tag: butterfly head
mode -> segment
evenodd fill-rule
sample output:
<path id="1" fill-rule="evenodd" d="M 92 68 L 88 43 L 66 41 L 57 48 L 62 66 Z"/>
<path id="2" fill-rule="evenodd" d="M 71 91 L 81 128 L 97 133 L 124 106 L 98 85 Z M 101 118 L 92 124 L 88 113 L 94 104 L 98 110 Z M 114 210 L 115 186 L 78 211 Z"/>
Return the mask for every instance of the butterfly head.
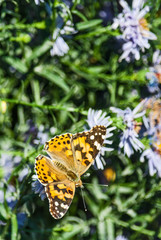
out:
<path id="1" fill-rule="evenodd" d="M 80 187 L 83 188 L 83 185 L 81 179 L 78 179 L 80 180 L 76 182 L 76 187 Z"/>

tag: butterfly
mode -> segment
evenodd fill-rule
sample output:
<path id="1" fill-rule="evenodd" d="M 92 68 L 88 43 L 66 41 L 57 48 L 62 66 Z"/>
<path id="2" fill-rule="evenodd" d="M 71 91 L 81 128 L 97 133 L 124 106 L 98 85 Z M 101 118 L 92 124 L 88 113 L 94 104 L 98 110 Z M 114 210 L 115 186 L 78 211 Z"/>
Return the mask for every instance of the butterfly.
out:
<path id="1" fill-rule="evenodd" d="M 45 187 L 45 191 L 49 201 L 49 210 L 51 214 L 55 219 L 59 219 L 63 217 L 66 213 L 69 208 L 74 196 L 76 187 L 82 187 L 81 175 L 85 173 L 94 161 L 101 148 L 106 137 L 106 127 L 101 125 L 97 125 L 89 131 L 82 132 L 74 134 L 67 133 L 55 137 L 46 142 L 44 148 L 50 157 L 50 158 L 40 154 L 36 157 L 35 162 L 35 170 L 39 181 Z"/>

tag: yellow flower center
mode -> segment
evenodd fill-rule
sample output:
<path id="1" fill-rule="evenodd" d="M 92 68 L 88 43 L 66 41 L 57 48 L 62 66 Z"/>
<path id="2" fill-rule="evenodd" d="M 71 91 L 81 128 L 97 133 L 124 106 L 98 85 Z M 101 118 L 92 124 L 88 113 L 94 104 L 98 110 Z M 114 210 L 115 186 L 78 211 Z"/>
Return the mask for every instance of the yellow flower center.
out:
<path id="1" fill-rule="evenodd" d="M 141 129 L 142 123 L 140 122 L 134 121 L 134 129 L 138 134 Z"/>
<path id="2" fill-rule="evenodd" d="M 158 143 L 154 142 L 153 145 L 154 146 L 157 153 L 161 154 L 161 143 Z"/>
<path id="3" fill-rule="evenodd" d="M 149 30 L 148 23 L 146 19 L 144 18 L 143 18 L 139 20 L 140 27 L 144 30 L 150 31 Z"/>

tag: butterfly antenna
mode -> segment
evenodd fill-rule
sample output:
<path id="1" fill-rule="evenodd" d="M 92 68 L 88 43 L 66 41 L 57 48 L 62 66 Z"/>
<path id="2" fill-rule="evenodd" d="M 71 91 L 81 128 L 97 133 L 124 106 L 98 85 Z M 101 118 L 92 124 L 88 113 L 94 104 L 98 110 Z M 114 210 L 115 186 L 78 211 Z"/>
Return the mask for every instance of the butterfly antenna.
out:
<path id="1" fill-rule="evenodd" d="M 86 206 L 84 197 L 83 186 L 81 188 L 82 199 L 83 201 L 84 210 L 87 211 L 87 207 Z"/>

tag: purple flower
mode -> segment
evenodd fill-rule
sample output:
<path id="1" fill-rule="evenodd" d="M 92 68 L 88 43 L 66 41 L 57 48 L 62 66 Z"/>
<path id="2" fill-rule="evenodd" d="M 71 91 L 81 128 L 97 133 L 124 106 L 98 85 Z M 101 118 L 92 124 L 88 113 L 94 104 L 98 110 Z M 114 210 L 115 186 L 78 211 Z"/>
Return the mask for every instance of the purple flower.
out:
<path id="1" fill-rule="evenodd" d="M 144 0 L 133 0 L 132 7 L 132 8 L 129 7 L 126 1 L 122 0 L 120 0 L 120 4 L 123 8 L 123 12 L 119 14 L 117 18 L 114 18 L 114 23 L 112 24 L 112 28 L 115 29 L 119 27 L 122 34 L 119 38 L 123 39 L 125 42 L 123 45 L 122 50 L 123 48 L 123 53 L 118 61 L 122 61 L 124 59 L 129 62 L 131 59 L 131 57 L 133 57 L 137 60 L 141 59 L 140 58 L 140 51 L 144 52 L 145 49 L 149 49 L 150 47 L 149 40 L 155 40 L 157 39 L 156 35 L 149 31 L 148 24 L 144 16 L 148 11 L 149 13 L 149 7 L 147 6 L 143 8 Z"/>
<path id="2" fill-rule="evenodd" d="M 127 154 L 128 158 L 129 157 L 134 153 L 134 149 L 136 151 L 144 149 L 144 145 L 138 140 L 138 134 L 136 130 L 139 125 L 140 124 L 136 122 L 135 119 L 142 117 L 145 113 L 145 111 L 140 112 L 138 113 L 139 110 L 143 107 L 144 101 L 143 101 L 140 103 L 132 110 L 129 108 L 127 108 L 124 110 L 118 108 L 112 107 L 110 109 L 112 112 L 117 113 L 117 117 L 121 117 L 123 119 L 123 123 L 124 123 L 126 127 L 121 136 L 119 147 L 119 149 L 124 149 L 124 154 Z"/>
<path id="3" fill-rule="evenodd" d="M 38 145 L 38 144 L 42 145 L 43 144 L 47 141 L 49 137 L 48 138 L 48 134 L 45 130 L 44 126 L 42 125 L 40 125 L 37 132 L 37 135 L 33 142 Z"/>
<path id="4" fill-rule="evenodd" d="M 35 193 L 36 194 L 40 194 L 38 195 L 42 198 L 40 199 L 43 200 L 47 197 L 46 195 L 44 186 L 37 180 L 33 182 L 32 185 L 32 189 Z"/>

